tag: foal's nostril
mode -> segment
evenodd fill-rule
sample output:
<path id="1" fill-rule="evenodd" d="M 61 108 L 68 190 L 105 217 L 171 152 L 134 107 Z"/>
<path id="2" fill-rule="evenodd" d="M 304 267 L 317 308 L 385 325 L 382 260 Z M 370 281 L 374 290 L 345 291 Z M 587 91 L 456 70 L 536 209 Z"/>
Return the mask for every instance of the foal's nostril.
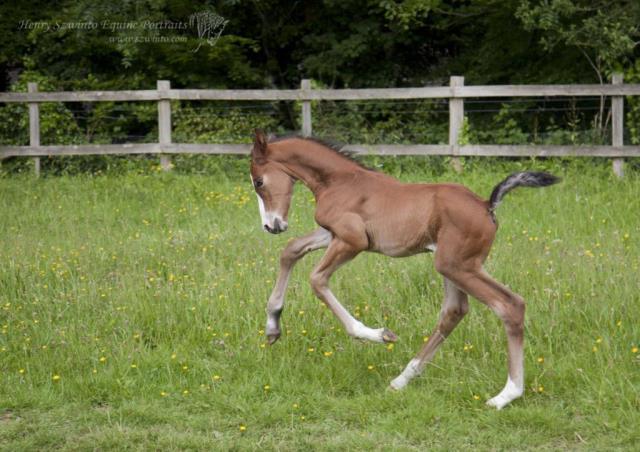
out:
<path id="1" fill-rule="evenodd" d="M 272 234 L 277 234 L 281 231 L 274 226 L 274 228 L 271 228 L 269 225 L 265 224 L 264 227 L 265 231 L 266 231 Z"/>
<path id="2" fill-rule="evenodd" d="M 287 223 L 277 218 L 274 221 L 274 222 L 272 227 L 267 224 L 263 225 L 264 230 L 270 233 L 274 234 L 278 234 L 282 232 L 286 231 L 288 226 Z"/>

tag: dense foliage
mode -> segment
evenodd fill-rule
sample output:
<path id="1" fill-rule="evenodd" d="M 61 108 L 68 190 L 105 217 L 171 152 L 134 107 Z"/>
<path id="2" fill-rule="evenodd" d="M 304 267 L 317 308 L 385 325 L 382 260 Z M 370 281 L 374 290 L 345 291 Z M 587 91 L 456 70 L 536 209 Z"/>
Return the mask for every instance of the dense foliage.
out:
<path id="1" fill-rule="evenodd" d="M 639 80 L 640 2 L 632 0 L 478 0 L 474 1 L 410 0 L 325 0 L 317 2 L 293 2 L 278 0 L 188 1 L 184 0 L 96 2 L 92 0 L 35 1 L 0 4 L 0 90 L 25 91 L 27 81 L 38 81 L 41 90 L 154 89 L 157 79 L 168 79 L 175 88 L 296 88 L 302 78 L 311 78 L 316 87 L 377 87 L 446 85 L 450 75 L 464 75 L 466 84 L 539 83 L 608 83 L 612 71 L 623 72 L 627 81 Z M 474 143 L 500 143 L 597 144 L 609 141 L 610 114 L 608 100 L 584 99 L 502 99 L 468 102 L 464 141 Z M 447 103 L 423 102 L 325 102 L 314 104 L 314 129 L 317 134 L 347 142 L 392 143 L 438 143 L 447 141 Z M 156 108 L 153 103 L 46 104 L 42 116 L 42 144 L 145 142 L 157 141 Z M 266 103 L 184 102 L 173 105 L 175 142 L 238 142 L 247 140 L 251 130 L 258 125 L 275 132 L 299 130 L 299 105 L 293 102 Z M 8 105 L 0 107 L 0 143 L 5 144 L 28 144 L 25 106 Z M 640 104 L 628 99 L 626 143 L 640 143 Z"/>

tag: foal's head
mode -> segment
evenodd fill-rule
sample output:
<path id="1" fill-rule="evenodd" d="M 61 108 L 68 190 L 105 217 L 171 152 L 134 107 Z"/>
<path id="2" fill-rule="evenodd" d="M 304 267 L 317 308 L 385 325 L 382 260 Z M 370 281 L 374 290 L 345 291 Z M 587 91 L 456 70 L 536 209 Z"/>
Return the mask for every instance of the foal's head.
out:
<path id="1" fill-rule="evenodd" d="M 286 231 L 288 214 L 294 183 L 294 179 L 285 172 L 283 166 L 279 163 L 270 159 L 270 151 L 267 138 L 262 131 L 256 130 L 253 148 L 251 154 L 251 162 L 250 175 L 257 195 L 263 228 L 268 232 L 276 234 Z"/>

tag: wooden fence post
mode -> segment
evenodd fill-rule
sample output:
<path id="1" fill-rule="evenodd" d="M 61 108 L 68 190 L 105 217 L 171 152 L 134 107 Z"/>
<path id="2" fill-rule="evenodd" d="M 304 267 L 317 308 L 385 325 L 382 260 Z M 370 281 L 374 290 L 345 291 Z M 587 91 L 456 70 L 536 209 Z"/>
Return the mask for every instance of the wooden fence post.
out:
<path id="1" fill-rule="evenodd" d="M 161 100 L 158 101 L 158 127 L 159 141 L 161 152 L 164 152 L 163 145 L 171 144 L 172 140 L 171 135 L 171 107 L 169 99 L 163 99 L 160 93 Z M 160 164 L 163 170 L 167 171 L 171 169 L 171 161 L 169 155 L 161 154 L 160 157 Z M 170 81 L 162 80 L 157 80 L 157 89 L 159 93 L 170 90 Z"/>
<path id="2" fill-rule="evenodd" d="M 612 145 L 615 147 L 622 147 L 624 144 L 624 96 L 612 96 L 611 104 L 612 120 Z M 621 158 L 614 158 L 612 164 L 612 168 L 615 175 L 621 179 L 624 175 L 624 160 Z M 623 83 L 623 74 L 619 73 L 614 73 L 612 76 L 612 84 L 618 85 Z"/>
<path id="3" fill-rule="evenodd" d="M 462 129 L 464 118 L 464 100 L 461 98 L 450 97 L 449 100 L 449 144 L 451 148 L 451 152 L 453 156 L 451 161 L 454 169 L 458 173 L 462 172 L 462 164 L 458 156 L 460 147 L 459 142 L 459 136 Z M 450 85 L 452 92 L 455 87 L 464 86 L 464 77 L 460 76 L 450 76 Z"/>
<path id="4" fill-rule="evenodd" d="M 302 136 L 311 136 L 312 134 L 311 104 L 311 101 L 302 101 Z M 301 90 L 306 91 L 311 89 L 310 79 L 301 79 Z"/>
<path id="5" fill-rule="evenodd" d="M 29 124 L 30 142 L 30 146 L 35 147 L 40 146 L 40 133 L 39 110 L 39 104 L 36 102 L 28 103 L 29 107 Z M 40 157 L 33 157 L 34 165 L 34 170 L 36 177 L 40 176 Z M 38 85 L 34 82 L 28 82 L 28 93 L 34 93 L 38 92 Z"/>

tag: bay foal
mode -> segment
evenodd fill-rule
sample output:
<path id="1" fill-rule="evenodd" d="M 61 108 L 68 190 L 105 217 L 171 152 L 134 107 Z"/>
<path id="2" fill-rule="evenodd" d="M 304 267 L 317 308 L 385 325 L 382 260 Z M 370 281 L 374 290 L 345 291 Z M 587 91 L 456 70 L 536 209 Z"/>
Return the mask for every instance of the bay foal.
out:
<path id="1" fill-rule="evenodd" d="M 351 336 L 376 342 L 394 342 L 398 337 L 386 328 L 370 328 L 354 318 L 342 305 L 329 288 L 328 282 L 333 272 L 363 251 L 373 251 L 397 258 L 427 252 L 435 252 L 435 269 L 444 276 L 444 302 L 435 330 L 416 356 L 389 385 L 398 391 L 422 371 L 440 345 L 468 312 L 468 295 L 473 296 L 493 310 L 504 322 L 508 343 L 508 378 L 504 390 L 486 403 L 500 409 L 523 394 L 524 386 L 523 349 L 524 299 L 487 275 L 483 267 L 496 233 L 495 209 L 507 191 L 520 186 L 539 187 L 554 184 L 559 180 L 550 174 L 534 172 L 514 173 L 495 187 L 487 202 L 463 186 L 455 184 L 404 184 L 387 175 L 366 169 L 334 149 L 314 139 L 292 137 L 269 140 L 262 132 L 256 131 L 251 157 L 251 178 L 257 194 L 262 223 L 265 230 L 275 234 L 285 231 L 293 186 L 296 181 L 302 181 L 312 192 L 316 201 L 315 219 L 320 228 L 308 234 L 292 240 L 281 253 L 279 278 L 268 301 L 266 335 L 272 345 L 281 335 L 279 320 L 284 304 L 284 296 L 292 269 L 297 261 L 311 251 L 327 247 L 326 252 L 311 274 L 311 285 L 316 295 L 328 306 Z"/>

